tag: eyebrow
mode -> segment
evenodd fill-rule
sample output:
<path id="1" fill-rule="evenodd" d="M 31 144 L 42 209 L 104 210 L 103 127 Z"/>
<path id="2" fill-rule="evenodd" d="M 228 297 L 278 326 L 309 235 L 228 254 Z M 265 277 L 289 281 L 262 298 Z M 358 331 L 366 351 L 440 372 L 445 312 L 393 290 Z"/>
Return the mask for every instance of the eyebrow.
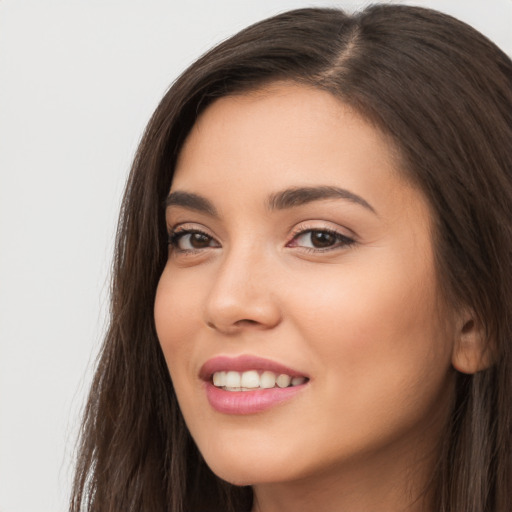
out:
<path id="1" fill-rule="evenodd" d="M 361 197 L 345 189 L 333 186 L 317 186 L 315 187 L 300 187 L 287 189 L 273 194 L 269 197 L 268 204 L 270 210 L 281 210 L 295 207 L 319 200 L 332 199 L 344 199 L 362 206 L 377 215 L 377 211 L 365 200 Z"/>
<path id="2" fill-rule="evenodd" d="M 213 217 L 219 218 L 218 213 L 212 202 L 204 197 L 194 193 L 182 191 L 175 191 L 170 193 L 165 202 L 165 207 L 173 206 L 177 206 L 207 214 Z"/>
<path id="3" fill-rule="evenodd" d="M 296 207 L 320 200 L 331 199 L 341 199 L 349 201 L 364 207 L 375 214 L 378 214 L 373 207 L 365 200 L 361 197 L 345 189 L 333 186 L 317 186 L 315 187 L 299 187 L 291 188 L 271 194 L 267 201 L 267 205 L 270 210 L 282 210 Z M 177 206 L 207 214 L 213 217 L 219 218 L 218 211 L 210 200 L 200 195 L 191 192 L 181 191 L 175 191 L 170 193 L 165 202 L 165 207 L 173 206 Z"/>

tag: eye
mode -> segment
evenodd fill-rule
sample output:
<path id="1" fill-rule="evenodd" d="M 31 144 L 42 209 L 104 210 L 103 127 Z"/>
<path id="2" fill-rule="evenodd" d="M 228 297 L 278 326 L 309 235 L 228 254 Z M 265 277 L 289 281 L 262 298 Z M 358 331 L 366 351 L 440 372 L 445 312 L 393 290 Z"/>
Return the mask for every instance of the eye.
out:
<path id="1" fill-rule="evenodd" d="M 288 245 L 290 247 L 301 247 L 312 250 L 322 251 L 349 246 L 356 242 L 352 239 L 336 231 L 328 229 L 308 229 L 300 232 L 294 236 L 292 240 Z"/>
<path id="2" fill-rule="evenodd" d="M 209 235 L 196 229 L 179 229 L 181 230 L 170 231 L 168 239 L 168 244 L 175 249 L 182 252 L 191 252 L 212 247 L 219 247 L 218 243 Z"/>

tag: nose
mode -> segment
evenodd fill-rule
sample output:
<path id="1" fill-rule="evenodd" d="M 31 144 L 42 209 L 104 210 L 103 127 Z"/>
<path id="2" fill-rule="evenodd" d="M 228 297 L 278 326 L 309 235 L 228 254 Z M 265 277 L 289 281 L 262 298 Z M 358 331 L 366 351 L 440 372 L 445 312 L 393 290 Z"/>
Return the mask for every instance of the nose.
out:
<path id="1" fill-rule="evenodd" d="M 253 251 L 236 252 L 232 251 L 221 264 L 206 300 L 204 315 L 206 324 L 211 328 L 221 333 L 231 335 L 247 329 L 267 330 L 277 326 L 281 320 L 281 310 L 276 294 L 276 274 L 271 261 L 260 253 Z"/>

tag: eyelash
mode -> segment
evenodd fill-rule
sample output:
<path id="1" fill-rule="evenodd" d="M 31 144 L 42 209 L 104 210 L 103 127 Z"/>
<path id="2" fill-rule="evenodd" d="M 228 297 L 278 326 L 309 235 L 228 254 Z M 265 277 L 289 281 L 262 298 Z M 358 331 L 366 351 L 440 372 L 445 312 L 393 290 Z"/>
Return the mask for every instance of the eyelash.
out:
<path id="1" fill-rule="evenodd" d="M 178 228 L 173 230 L 169 231 L 168 236 L 168 244 L 173 250 L 182 254 L 194 254 L 201 251 L 203 249 L 179 249 L 179 243 L 184 236 L 189 235 L 199 234 L 213 240 L 212 236 L 201 230 L 197 229 Z"/>
<path id="2" fill-rule="evenodd" d="M 324 248 L 316 248 L 312 247 L 296 246 L 301 248 L 301 250 L 311 253 L 323 253 L 342 248 L 343 247 L 347 248 L 355 244 L 355 240 L 333 229 L 324 227 L 311 227 L 303 226 L 292 234 L 292 238 L 290 242 L 288 242 L 287 247 L 289 247 L 290 243 L 304 235 L 310 233 L 319 233 L 332 235 L 335 239 L 335 245 Z"/>
<path id="3" fill-rule="evenodd" d="M 310 253 L 323 253 L 342 248 L 347 248 L 355 244 L 355 240 L 335 230 L 329 228 L 307 227 L 304 226 L 293 233 L 290 242 L 287 243 L 286 247 L 294 247 L 289 244 L 309 233 L 319 233 L 332 235 L 335 239 L 335 245 L 324 248 L 305 247 L 296 245 L 295 247 L 299 247 L 304 251 Z M 196 254 L 209 247 L 189 249 L 179 249 L 179 243 L 182 238 L 188 235 L 198 234 L 208 238 L 210 241 L 215 239 L 207 233 L 197 228 L 192 229 L 182 228 L 178 228 L 168 232 L 168 244 L 173 250 L 183 255 L 191 255 Z"/>

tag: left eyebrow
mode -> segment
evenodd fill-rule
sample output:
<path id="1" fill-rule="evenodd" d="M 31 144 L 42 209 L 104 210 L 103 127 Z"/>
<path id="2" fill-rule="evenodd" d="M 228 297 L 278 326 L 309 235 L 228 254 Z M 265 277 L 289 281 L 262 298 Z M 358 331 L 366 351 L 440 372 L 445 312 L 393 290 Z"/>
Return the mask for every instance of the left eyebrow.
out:
<path id="1" fill-rule="evenodd" d="M 270 210 L 281 210 L 300 206 L 315 201 L 327 199 L 344 199 L 362 206 L 377 215 L 376 210 L 363 198 L 345 189 L 333 186 L 319 186 L 315 187 L 299 187 L 291 188 L 271 194 L 268 200 L 268 206 Z"/>

